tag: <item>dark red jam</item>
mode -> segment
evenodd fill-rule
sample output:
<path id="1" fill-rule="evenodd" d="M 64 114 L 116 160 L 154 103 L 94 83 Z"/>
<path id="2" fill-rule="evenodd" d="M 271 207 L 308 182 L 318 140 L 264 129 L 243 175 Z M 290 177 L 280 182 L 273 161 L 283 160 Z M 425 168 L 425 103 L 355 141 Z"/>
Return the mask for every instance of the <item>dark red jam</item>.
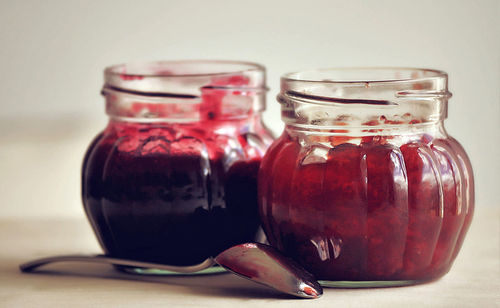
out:
<path id="1" fill-rule="evenodd" d="M 303 142 L 286 130 L 281 137 L 272 145 L 262 163 L 259 178 L 259 192 L 260 212 L 264 229 L 270 243 L 298 262 L 321 280 L 340 281 L 399 281 L 403 280 L 422 281 L 438 278 L 448 272 L 462 244 L 473 214 L 473 179 L 470 163 L 463 149 L 454 138 L 434 138 L 428 134 L 413 135 L 401 143 L 392 142 L 392 137 L 376 136 L 360 138 L 355 142 L 349 137 L 337 136 L 333 137 L 310 136 L 308 142 Z M 329 142 L 328 146 L 324 145 L 325 138 Z"/>
<path id="2" fill-rule="evenodd" d="M 144 78 L 154 79 L 150 84 L 139 92 L 132 90 L 141 76 L 120 75 L 120 79 L 130 83 L 121 88 L 105 85 L 107 113 L 112 117 L 107 128 L 91 143 L 84 160 L 82 175 L 82 196 L 86 213 L 105 252 L 111 256 L 180 266 L 197 264 L 236 244 L 254 241 L 260 224 L 257 201 L 257 175 L 261 160 L 272 138 L 261 122 L 260 110 L 254 109 L 254 102 L 262 97 L 260 88 L 249 88 L 250 79 L 243 75 L 187 75 L 175 80 L 161 81 L 171 75 L 168 71 L 156 71 Z M 187 86 L 194 87 L 209 81 L 208 86 L 200 85 L 202 96 L 166 93 L 144 92 L 145 88 L 161 85 L 180 88 L 180 94 Z M 113 83 L 112 67 L 107 77 Z M 210 62 L 198 65 L 218 65 Z M 153 68 L 164 64 L 152 63 Z M 163 100 L 151 102 L 159 97 Z M 167 66 L 175 63 L 165 62 Z M 181 65 L 192 65 L 188 62 Z"/>
<path id="3" fill-rule="evenodd" d="M 183 124 L 145 124 L 111 121 L 108 127 L 92 143 L 86 155 L 83 167 L 83 200 L 87 214 L 106 253 L 112 256 L 176 265 L 190 265 L 199 263 L 233 245 L 254 240 L 260 223 L 258 215 L 256 178 L 262 156 L 266 148 L 266 142 L 253 133 L 244 130 L 249 128 L 246 120 Z"/>

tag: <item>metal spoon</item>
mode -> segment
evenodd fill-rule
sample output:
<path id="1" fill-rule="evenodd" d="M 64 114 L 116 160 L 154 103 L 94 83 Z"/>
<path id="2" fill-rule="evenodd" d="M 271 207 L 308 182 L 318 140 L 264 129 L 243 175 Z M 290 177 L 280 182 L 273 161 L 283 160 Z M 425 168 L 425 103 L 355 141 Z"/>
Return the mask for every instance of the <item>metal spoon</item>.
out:
<path id="1" fill-rule="evenodd" d="M 313 275 L 308 272 L 293 261 L 282 254 L 270 246 L 257 243 L 247 243 L 232 247 L 222 252 L 213 259 L 211 258 L 207 259 L 201 263 L 190 266 L 175 266 L 110 257 L 103 255 L 66 255 L 43 258 L 31 261 L 20 265 L 21 272 L 33 272 L 36 268 L 50 263 L 71 261 L 101 263 L 146 268 L 151 268 L 176 272 L 181 273 L 193 273 L 207 268 L 217 263 L 237 275 L 297 297 L 314 299 L 320 297 L 323 293 L 322 288 Z"/>
<path id="2" fill-rule="evenodd" d="M 273 288 L 282 292 L 302 298 L 317 298 L 321 296 L 323 292 L 321 285 L 316 280 L 314 276 L 292 260 L 288 258 L 271 246 L 257 243 L 245 243 L 230 248 L 224 251 L 215 257 L 215 261 L 220 265 L 237 275 Z"/>

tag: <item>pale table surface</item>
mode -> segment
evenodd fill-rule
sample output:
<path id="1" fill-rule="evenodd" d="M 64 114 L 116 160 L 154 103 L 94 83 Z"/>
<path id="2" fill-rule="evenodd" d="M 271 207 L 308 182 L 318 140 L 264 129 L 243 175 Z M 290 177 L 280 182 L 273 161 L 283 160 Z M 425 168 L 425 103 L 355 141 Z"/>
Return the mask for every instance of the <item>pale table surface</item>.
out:
<path id="1" fill-rule="evenodd" d="M 305 306 L 328 307 L 500 307 L 499 219 L 500 211 L 497 207 L 482 208 L 478 207 L 466 241 L 451 271 L 444 278 L 431 283 L 409 287 L 368 289 L 326 289 L 322 298 L 315 300 L 292 299 L 267 288 L 230 274 L 190 277 L 141 277 L 118 273 L 106 265 L 74 263 L 56 264 L 43 268 L 43 272 L 32 274 L 21 274 L 18 269 L 19 264 L 32 258 L 65 253 L 94 253 L 100 251 L 89 225 L 85 219 L 23 220 L 18 219 L 0 220 L 0 307 L 171 307 L 183 306 L 194 307 L 301 307 Z"/>

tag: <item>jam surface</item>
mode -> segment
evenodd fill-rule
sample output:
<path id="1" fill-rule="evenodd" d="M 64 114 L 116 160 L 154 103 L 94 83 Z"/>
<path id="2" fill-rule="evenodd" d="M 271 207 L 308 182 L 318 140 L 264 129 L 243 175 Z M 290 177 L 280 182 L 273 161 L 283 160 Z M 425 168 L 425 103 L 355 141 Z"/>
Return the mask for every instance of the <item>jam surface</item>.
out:
<path id="1" fill-rule="evenodd" d="M 426 134 L 414 135 L 400 143 L 383 136 L 359 137 L 355 143 L 343 136 L 327 137 L 315 136 L 299 137 L 285 130 L 282 136 L 271 146 L 262 163 L 259 175 L 259 194 L 260 212 L 264 230 L 270 243 L 295 260 L 315 275 L 317 279 L 335 281 L 391 281 L 408 280 L 423 281 L 437 278 L 448 272 L 462 244 L 473 214 L 473 178 L 470 163 L 462 147 L 451 137 L 435 138 Z"/>

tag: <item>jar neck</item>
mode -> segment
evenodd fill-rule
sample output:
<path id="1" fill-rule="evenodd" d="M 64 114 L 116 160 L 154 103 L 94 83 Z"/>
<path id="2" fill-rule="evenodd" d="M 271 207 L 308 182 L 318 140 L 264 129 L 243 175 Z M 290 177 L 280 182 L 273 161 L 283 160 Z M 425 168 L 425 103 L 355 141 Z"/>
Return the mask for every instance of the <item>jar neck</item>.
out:
<path id="1" fill-rule="evenodd" d="M 378 124 L 359 126 L 339 126 L 335 127 L 331 126 L 326 129 L 324 127 L 311 125 L 304 125 L 286 124 L 285 129 L 289 134 L 294 135 L 302 134 L 305 135 L 343 136 L 361 137 L 368 136 L 378 136 L 401 135 L 411 135 L 424 134 L 437 135 L 446 134 L 444 126 L 444 121 L 437 121 L 435 122 L 403 124 L 394 124 L 386 125 Z"/>
<path id="2" fill-rule="evenodd" d="M 447 76 L 444 72 L 423 69 L 376 68 L 372 69 L 332 69 L 293 73 L 285 75 L 281 82 L 281 91 L 277 99 L 281 103 L 282 119 L 288 127 L 294 126 L 298 129 L 323 131 L 330 132 L 355 131 L 359 133 L 419 130 L 441 124 L 447 115 L 447 105 L 448 99 L 451 95 L 447 88 Z"/>
<path id="3" fill-rule="evenodd" d="M 106 112 L 111 119 L 118 121 L 126 121 L 146 123 L 162 122 L 183 123 L 189 123 L 211 121 L 228 121 L 248 118 L 261 113 L 265 108 L 265 73 L 264 68 L 257 64 L 242 62 L 218 61 L 169 61 L 135 64 L 127 64 L 110 67 L 105 70 L 105 83 L 102 93 L 106 101 Z"/>
<path id="4" fill-rule="evenodd" d="M 148 123 L 159 122 L 188 123 L 208 121 L 225 121 L 245 119 L 257 114 L 261 114 L 265 107 L 265 91 L 249 90 L 243 91 L 232 89 L 211 89 L 203 90 L 201 96 L 191 97 L 174 96 L 170 97 L 149 97 L 125 93 L 111 89 L 104 89 L 103 92 L 106 102 L 106 113 L 112 119 L 119 121 L 127 121 Z"/>
<path id="5" fill-rule="evenodd" d="M 396 146 L 400 146 L 412 142 L 429 142 L 436 138 L 447 138 L 448 136 L 442 121 L 431 123 L 422 123 L 410 124 L 373 126 L 359 127 L 345 127 L 329 130 L 299 127 L 294 125 L 286 125 L 284 133 L 286 138 L 290 138 L 297 141 L 301 146 L 306 147 L 319 144 L 323 146 L 330 147 L 348 143 L 357 145 L 368 144 L 390 144 Z"/>
<path id="6" fill-rule="evenodd" d="M 131 118 L 109 117 L 108 126 L 132 126 L 140 128 L 169 127 L 189 127 L 201 130 L 214 130 L 220 127 L 233 126 L 231 127 L 239 128 L 244 126 L 251 127 L 258 125 L 259 127 L 263 125 L 262 118 L 262 112 L 256 112 L 244 117 L 236 117 L 221 119 L 217 119 L 202 121 L 204 120 L 196 121 L 176 121 L 169 119 L 144 120 L 140 118 Z"/>

